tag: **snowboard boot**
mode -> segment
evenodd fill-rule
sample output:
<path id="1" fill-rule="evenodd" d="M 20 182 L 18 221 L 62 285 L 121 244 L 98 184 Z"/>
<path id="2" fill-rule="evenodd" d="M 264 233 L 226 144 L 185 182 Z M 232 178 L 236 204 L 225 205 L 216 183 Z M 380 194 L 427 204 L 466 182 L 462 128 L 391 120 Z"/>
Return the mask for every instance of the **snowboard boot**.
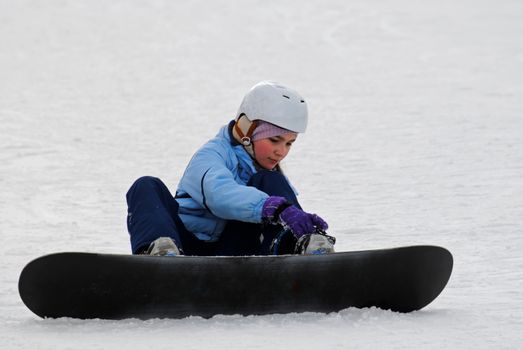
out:
<path id="1" fill-rule="evenodd" d="M 335 238 L 331 236 L 324 234 L 309 234 L 303 236 L 299 238 L 297 244 L 296 242 L 295 254 L 307 254 L 318 255 L 334 253 Z"/>
<path id="2" fill-rule="evenodd" d="M 182 254 L 180 250 L 177 246 L 173 239 L 169 237 L 160 237 L 152 242 L 149 247 L 146 254 L 156 256 L 176 256 Z"/>

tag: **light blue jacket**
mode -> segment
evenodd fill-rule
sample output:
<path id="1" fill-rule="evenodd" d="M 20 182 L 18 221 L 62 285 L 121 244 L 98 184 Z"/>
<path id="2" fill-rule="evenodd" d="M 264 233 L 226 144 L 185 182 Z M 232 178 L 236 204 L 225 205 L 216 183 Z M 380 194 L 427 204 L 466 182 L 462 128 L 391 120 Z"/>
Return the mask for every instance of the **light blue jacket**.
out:
<path id="1" fill-rule="evenodd" d="M 191 159 L 181 179 L 177 190 L 176 199 L 179 204 L 179 215 L 186 228 L 202 240 L 216 241 L 225 227 L 227 220 L 236 220 L 255 223 L 260 223 L 262 219 L 262 210 L 264 202 L 268 198 L 267 194 L 255 188 L 245 185 L 257 170 L 252 159 L 242 146 L 232 138 L 230 130 L 231 124 L 221 128 L 218 134 L 199 149 Z"/>

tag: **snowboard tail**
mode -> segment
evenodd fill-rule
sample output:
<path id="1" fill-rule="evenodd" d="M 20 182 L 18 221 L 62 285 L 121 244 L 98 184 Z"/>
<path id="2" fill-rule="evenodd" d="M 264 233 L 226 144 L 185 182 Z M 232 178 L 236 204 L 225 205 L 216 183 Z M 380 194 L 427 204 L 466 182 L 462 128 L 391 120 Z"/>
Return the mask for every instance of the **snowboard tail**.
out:
<path id="1" fill-rule="evenodd" d="M 180 318 L 191 316 L 211 317 L 218 314 L 260 315 L 265 314 L 299 312 L 334 312 L 350 307 L 375 307 L 402 312 L 418 310 L 432 302 L 442 291 L 450 278 L 453 262 L 452 255 L 444 248 L 432 246 L 414 246 L 389 249 L 337 253 L 325 255 L 256 256 L 246 257 L 193 257 L 189 256 L 167 257 L 83 253 L 60 253 L 43 256 L 31 262 L 23 269 L 19 281 L 20 296 L 28 308 L 40 317 L 60 317 L 118 319 L 129 318 Z"/>

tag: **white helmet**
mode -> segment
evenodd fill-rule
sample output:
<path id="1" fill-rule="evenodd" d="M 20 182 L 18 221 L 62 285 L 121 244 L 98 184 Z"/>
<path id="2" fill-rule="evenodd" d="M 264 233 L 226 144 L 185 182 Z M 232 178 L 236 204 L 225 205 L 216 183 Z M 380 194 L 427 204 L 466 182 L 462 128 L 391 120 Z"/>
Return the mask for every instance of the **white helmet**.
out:
<path id="1" fill-rule="evenodd" d="M 301 133 L 305 132 L 307 126 L 308 116 L 307 104 L 303 98 L 295 91 L 273 81 L 262 81 L 255 85 L 244 97 L 237 114 L 236 119 L 245 114 L 250 121 L 262 120 L 283 128 L 297 133 Z"/>

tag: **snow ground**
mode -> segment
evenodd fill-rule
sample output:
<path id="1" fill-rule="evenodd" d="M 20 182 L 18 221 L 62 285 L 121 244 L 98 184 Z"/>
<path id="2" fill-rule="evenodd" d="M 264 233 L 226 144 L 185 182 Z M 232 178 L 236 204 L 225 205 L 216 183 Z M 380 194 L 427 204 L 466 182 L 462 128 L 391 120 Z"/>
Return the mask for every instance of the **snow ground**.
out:
<path id="1" fill-rule="evenodd" d="M 0 289 L 0 348 L 13 349 L 108 349 L 130 348 L 237 349 L 381 348 L 516 349 L 523 345 L 523 222 L 523 4 L 518 0 L 447 0 L 418 2 L 413 0 L 239 1 L 137 1 L 0 0 L 0 235 L 2 242 Z M 129 251 L 125 222 L 125 193 L 134 179 L 144 174 L 160 176 L 173 190 L 192 152 L 233 116 L 244 92 L 262 79 L 274 79 L 296 88 L 308 99 L 311 117 L 309 132 L 300 137 L 286 163 L 287 172 L 300 192 L 303 206 L 326 217 L 338 242 L 338 250 L 358 250 L 416 244 L 445 245 L 455 256 L 455 271 L 444 293 L 424 310 L 406 315 L 375 309 L 350 309 L 334 314 L 298 314 L 255 317 L 219 316 L 212 319 L 93 321 L 39 319 L 23 306 L 17 292 L 18 275 L 27 262 L 43 254 L 59 251 L 125 253 Z"/>

